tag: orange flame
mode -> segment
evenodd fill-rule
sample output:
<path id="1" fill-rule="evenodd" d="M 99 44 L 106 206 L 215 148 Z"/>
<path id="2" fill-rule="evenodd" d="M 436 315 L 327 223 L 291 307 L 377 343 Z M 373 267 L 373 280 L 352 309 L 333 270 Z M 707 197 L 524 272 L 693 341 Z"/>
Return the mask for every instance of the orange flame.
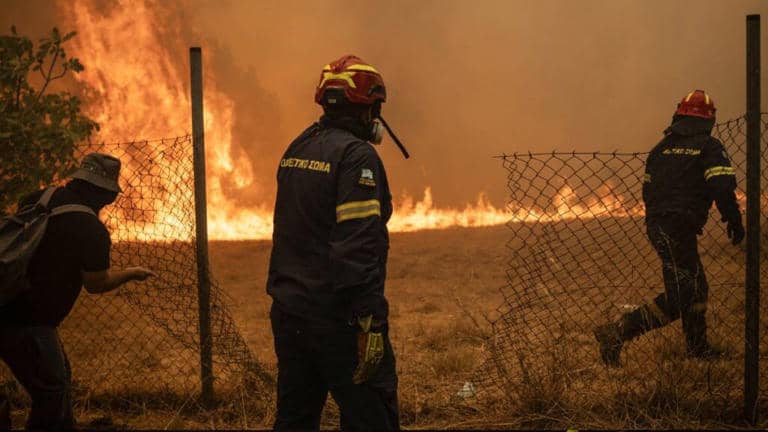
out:
<path id="1" fill-rule="evenodd" d="M 96 0 L 68 1 L 60 0 L 59 6 L 75 25 L 79 35 L 72 42 L 73 55 L 79 57 L 88 68 L 75 78 L 89 91 L 87 113 L 103 126 L 99 139 L 111 142 L 185 135 L 190 131 L 190 99 L 183 84 L 188 78 L 186 63 L 173 62 L 174 56 L 163 47 L 173 29 L 159 14 L 166 4 L 150 4 L 146 0 L 118 1 L 105 13 L 97 12 Z M 214 77 L 208 73 L 204 76 L 209 238 L 215 239 L 268 239 L 272 232 L 272 209 L 266 205 L 255 208 L 244 208 L 233 198 L 239 192 L 260 187 L 248 161 L 233 148 L 233 127 L 236 114 L 233 101 L 218 89 Z M 551 214 L 539 213 L 529 209 L 516 209 L 512 212 L 494 207 L 483 193 L 478 194 L 477 202 L 460 209 L 434 207 L 431 187 L 426 187 L 422 200 L 416 202 L 407 196 L 395 203 L 395 212 L 388 225 L 393 232 L 454 227 L 476 227 L 502 224 L 508 221 L 560 220 L 589 213 L 594 207 L 629 216 L 638 214 L 638 209 L 623 210 L 621 199 L 606 193 L 604 198 L 583 206 L 572 190 L 565 188 L 556 197 L 557 212 Z M 180 196 L 167 196 L 153 203 L 149 197 L 137 196 L 143 208 L 156 208 L 153 214 L 139 222 L 131 220 L 130 224 L 111 224 L 116 240 L 156 240 L 175 239 L 188 240 L 194 237 L 194 228 L 171 210 L 187 204 Z M 192 182 L 192 166 L 179 170 L 186 173 L 184 178 L 161 179 L 157 181 Z M 124 163 L 124 178 L 131 178 L 136 161 L 129 158 Z M 166 163 L 182 163 L 169 154 Z M 212 68 L 204 64 L 204 70 L 210 72 Z"/>
<path id="2" fill-rule="evenodd" d="M 510 220 L 511 214 L 505 210 L 496 208 L 490 204 L 483 193 L 479 194 L 475 205 L 467 204 L 464 209 L 448 209 L 434 208 L 433 204 L 431 188 L 427 187 L 424 192 L 424 196 L 421 201 L 415 202 L 408 196 L 403 197 L 400 203 L 395 202 L 393 215 L 388 224 L 388 228 L 395 232 L 405 232 L 426 229 L 439 229 L 457 226 L 464 227 L 479 227 L 503 224 Z"/>
<path id="3" fill-rule="evenodd" d="M 588 196 L 577 195 L 570 186 L 563 186 L 554 197 L 552 203 L 556 210 L 552 213 L 538 213 L 534 211 L 527 212 L 522 218 L 526 222 L 534 221 L 551 222 L 583 218 L 618 217 L 640 217 L 645 215 L 644 205 L 639 201 L 631 206 L 627 204 L 627 200 L 622 196 L 613 192 L 609 184 L 603 184 Z M 521 210 L 515 219 L 519 221 Z"/>
<path id="4" fill-rule="evenodd" d="M 87 66 L 86 70 L 75 77 L 89 90 L 87 113 L 103 126 L 98 139 L 108 142 L 121 142 L 138 139 L 185 135 L 191 130 L 190 115 L 190 98 L 183 85 L 189 77 L 185 69 L 172 61 L 173 57 L 163 49 L 163 39 L 158 29 L 167 28 L 167 23 L 161 21 L 157 12 L 159 4 L 151 5 L 144 1 L 119 2 L 105 14 L 97 12 L 93 2 L 87 1 L 59 2 L 60 8 L 73 20 L 79 36 L 72 41 L 73 54 L 82 59 Z M 209 226 L 211 238 L 238 238 L 232 233 L 248 233 L 257 238 L 266 238 L 263 220 L 268 220 L 266 208 L 238 211 L 236 202 L 224 195 L 224 184 L 237 190 L 258 188 L 250 165 L 246 160 L 233 156 L 232 133 L 235 115 L 233 101 L 218 90 L 213 76 L 205 75 L 205 119 Z M 147 205 L 158 210 L 152 219 L 129 229 L 115 225 L 117 238 L 142 240 L 157 239 L 190 239 L 195 231 L 168 210 L 185 205 L 182 197 L 170 195 L 164 197 L 164 202 Z M 168 182 L 192 182 L 192 168 L 188 167 L 182 178 L 164 179 Z M 124 162 L 122 178 L 131 178 L 134 167 L 130 159 Z M 165 163 L 179 163 L 171 154 Z M 234 228 L 235 223 L 243 226 Z"/>

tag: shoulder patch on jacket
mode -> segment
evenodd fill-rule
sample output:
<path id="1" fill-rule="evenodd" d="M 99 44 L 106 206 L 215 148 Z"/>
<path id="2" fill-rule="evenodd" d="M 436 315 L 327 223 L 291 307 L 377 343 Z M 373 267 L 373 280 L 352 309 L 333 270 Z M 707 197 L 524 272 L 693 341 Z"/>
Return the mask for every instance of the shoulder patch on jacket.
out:
<path id="1" fill-rule="evenodd" d="M 371 187 L 375 187 L 376 185 L 373 174 L 373 172 L 371 169 L 363 168 L 361 171 L 361 175 L 358 183 L 361 185 Z"/>

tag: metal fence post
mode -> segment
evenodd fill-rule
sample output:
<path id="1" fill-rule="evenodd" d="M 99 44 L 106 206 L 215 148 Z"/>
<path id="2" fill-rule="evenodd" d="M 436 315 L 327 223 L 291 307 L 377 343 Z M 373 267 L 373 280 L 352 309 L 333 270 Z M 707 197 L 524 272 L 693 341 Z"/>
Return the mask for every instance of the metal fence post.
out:
<path id="1" fill-rule="evenodd" d="M 202 66 L 202 58 L 201 47 L 191 47 L 190 52 L 192 120 L 192 136 L 193 142 L 196 230 L 196 249 L 198 294 L 200 345 L 200 363 L 202 391 L 201 396 L 204 404 L 209 405 L 213 399 L 213 386 L 212 341 L 210 311 L 210 286 L 208 252 L 205 157 L 203 111 Z"/>
<path id="2" fill-rule="evenodd" d="M 755 425 L 757 420 L 757 404 L 759 388 L 759 346 L 760 280 L 760 229 L 761 209 L 760 204 L 761 184 L 760 161 L 761 157 L 760 138 L 761 121 L 760 84 L 760 15 L 747 15 L 747 96 L 746 101 L 747 139 L 747 231 L 746 284 L 745 357 L 744 388 L 744 416 L 750 424 Z"/>

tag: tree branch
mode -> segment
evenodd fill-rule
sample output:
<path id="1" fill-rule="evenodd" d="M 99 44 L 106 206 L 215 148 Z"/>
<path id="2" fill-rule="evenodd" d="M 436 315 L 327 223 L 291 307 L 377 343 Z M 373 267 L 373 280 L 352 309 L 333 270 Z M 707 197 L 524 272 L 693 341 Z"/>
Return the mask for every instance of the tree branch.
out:
<path id="1" fill-rule="evenodd" d="M 59 79 L 65 76 L 67 71 L 65 68 L 61 73 L 51 78 L 51 81 L 58 79 Z"/>
<path id="2" fill-rule="evenodd" d="M 58 44 L 54 44 L 55 48 L 54 55 L 46 77 L 44 75 L 45 81 L 41 89 L 36 98 L 36 102 L 38 102 L 40 98 L 46 89 L 49 83 L 52 81 L 51 76 L 54 66 L 59 56 L 60 52 Z M 41 70 L 42 72 L 42 67 Z"/>
<path id="3" fill-rule="evenodd" d="M 18 109 L 20 105 L 20 101 L 21 91 L 23 81 L 23 77 L 19 77 L 17 80 L 16 90 L 15 105 L 14 109 Z"/>

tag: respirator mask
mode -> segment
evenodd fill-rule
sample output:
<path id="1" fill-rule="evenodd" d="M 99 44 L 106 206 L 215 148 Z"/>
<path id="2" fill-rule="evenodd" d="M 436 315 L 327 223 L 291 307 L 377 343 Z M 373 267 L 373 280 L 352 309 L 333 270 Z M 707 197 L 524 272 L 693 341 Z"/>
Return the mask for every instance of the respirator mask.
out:
<path id="1" fill-rule="evenodd" d="M 384 131 L 384 127 L 379 119 L 375 119 L 371 124 L 370 136 L 369 143 L 377 145 L 381 143 L 383 138 Z"/>
<path id="2" fill-rule="evenodd" d="M 382 142 L 384 131 L 385 129 L 401 151 L 406 160 L 409 158 L 409 153 L 386 122 L 381 115 L 381 103 L 377 102 L 372 108 L 371 116 L 372 118 L 369 135 L 369 142 L 377 145 Z"/>

